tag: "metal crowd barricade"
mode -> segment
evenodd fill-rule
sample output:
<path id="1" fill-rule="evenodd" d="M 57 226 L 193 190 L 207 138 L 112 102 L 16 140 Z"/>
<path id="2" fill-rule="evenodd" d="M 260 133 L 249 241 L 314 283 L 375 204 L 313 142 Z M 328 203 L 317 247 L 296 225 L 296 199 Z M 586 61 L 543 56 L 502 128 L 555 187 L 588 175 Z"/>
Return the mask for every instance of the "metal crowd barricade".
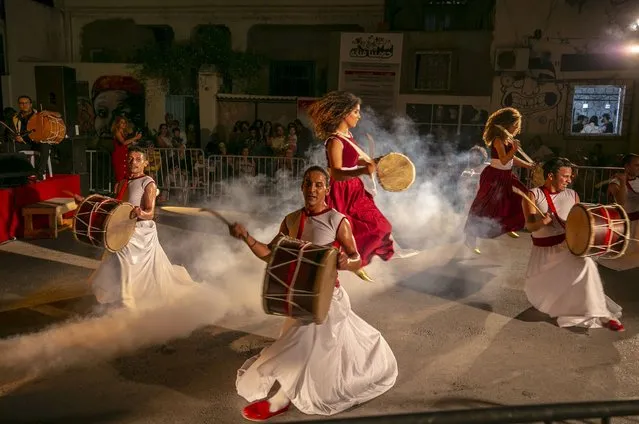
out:
<path id="1" fill-rule="evenodd" d="M 577 166 L 574 175 L 572 183 L 572 189 L 576 191 L 579 196 L 581 202 L 588 203 L 608 203 L 609 201 L 607 194 L 608 185 L 607 181 L 615 176 L 615 174 L 624 172 L 624 168 L 614 167 L 603 167 Z M 514 168 L 515 174 L 530 188 L 532 188 L 532 172 L 528 170 L 522 170 Z"/>
<path id="2" fill-rule="evenodd" d="M 177 203 L 185 204 L 207 197 L 209 184 L 206 158 L 203 149 L 169 148 L 152 148 L 147 148 L 147 157 L 150 162 L 146 172 L 153 177 L 164 199 Z M 89 190 L 93 193 L 112 193 L 114 185 L 113 168 L 111 161 L 111 155 L 108 151 L 92 150 L 87 150 L 87 156 L 89 172 Z"/>
<path id="3" fill-rule="evenodd" d="M 97 150 L 88 150 L 86 152 L 88 166 L 89 184 L 89 193 L 102 193 L 104 194 L 113 192 L 113 170 L 111 156 L 109 152 Z"/>
<path id="4" fill-rule="evenodd" d="M 152 148 L 147 148 L 147 156 L 149 161 L 148 174 L 154 178 L 164 200 L 185 205 L 205 199 L 208 195 L 209 179 L 208 164 L 203 149 L 183 148 Z"/>
<path id="5" fill-rule="evenodd" d="M 230 191 L 237 183 L 247 187 L 251 187 L 253 193 L 262 196 L 271 196 L 288 192 L 298 184 L 306 166 L 305 160 L 300 158 L 224 155 L 216 155 L 208 157 L 209 187 L 209 195 L 213 197 L 221 197 L 230 195 Z"/>

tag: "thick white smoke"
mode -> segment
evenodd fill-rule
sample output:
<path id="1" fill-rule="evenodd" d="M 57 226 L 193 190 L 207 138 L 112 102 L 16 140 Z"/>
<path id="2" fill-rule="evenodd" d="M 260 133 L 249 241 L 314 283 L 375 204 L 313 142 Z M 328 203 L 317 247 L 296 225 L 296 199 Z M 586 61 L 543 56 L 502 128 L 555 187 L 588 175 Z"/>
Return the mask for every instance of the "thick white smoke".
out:
<path id="1" fill-rule="evenodd" d="M 256 330 L 267 317 L 262 310 L 261 295 L 265 264 L 254 256 L 244 243 L 229 236 L 227 227 L 215 218 L 163 215 L 159 219 L 160 242 L 174 264 L 184 264 L 195 280 L 203 283 L 196 290 L 159 305 L 148 305 L 138 311 L 118 311 L 104 316 L 73 320 L 36 333 L 0 341 L 0 374 L 5 376 L 0 384 L 27 376 L 33 377 L 72 366 L 110 359 L 145 346 L 161 344 L 172 339 L 188 336 L 193 330 L 206 325 L 218 324 L 231 328 Z M 394 237 L 403 248 L 411 248 L 426 252 L 409 259 L 396 259 L 386 262 L 376 259 L 367 267 L 368 273 L 375 279 L 375 283 L 364 282 L 351 273 L 340 273 L 340 280 L 354 300 L 380 292 L 399 282 L 413 270 L 436 264 L 438 259 L 437 248 L 460 240 L 466 213 L 459 209 L 458 178 L 467 161 L 467 155 L 455 153 L 454 146 L 431 145 L 418 136 L 413 126 L 406 119 L 396 118 L 389 129 L 382 129 L 369 112 L 354 132 L 360 144 L 368 151 L 365 134 L 369 134 L 375 141 L 373 156 L 393 151 L 404 153 L 414 161 L 418 173 L 416 181 L 409 190 L 399 193 L 389 193 L 378 187 L 375 201 L 394 226 Z M 210 201 L 204 206 L 219 210 L 229 221 L 242 223 L 256 239 L 268 243 L 277 233 L 284 216 L 303 205 L 300 180 L 279 180 L 279 189 L 276 198 L 261 196 L 256 188 L 260 186 L 256 180 L 237 181 L 225 187 L 226 196 Z M 311 154 L 310 164 L 327 165 L 323 148 L 320 144 Z"/>

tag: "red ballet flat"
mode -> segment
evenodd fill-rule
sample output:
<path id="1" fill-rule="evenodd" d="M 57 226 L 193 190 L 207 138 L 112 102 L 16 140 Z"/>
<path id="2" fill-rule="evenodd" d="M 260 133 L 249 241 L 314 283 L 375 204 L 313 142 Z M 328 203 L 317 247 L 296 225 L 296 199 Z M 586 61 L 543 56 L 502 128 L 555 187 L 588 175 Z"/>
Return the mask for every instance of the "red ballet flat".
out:
<path id="1" fill-rule="evenodd" d="M 269 412 L 270 405 L 269 400 L 265 399 L 263 400 L 257 401 L 250 404 L 243 409 L 242 414 L 245 419 L 258 422 L 261 421 L 265 421 L 273 417 L 283 413 L 287 411 L 290 407 L 290 403 L 284 407 L 279 410 L 274 412 Z"/>
<path id="2" fill-rule="evenodd" d="M 605 327 L 612 331 L 617 332 L 621 332 L 625 331 L 625 328 L 619 321 L 612 319 L 605 323 L 604 326 Z"/>

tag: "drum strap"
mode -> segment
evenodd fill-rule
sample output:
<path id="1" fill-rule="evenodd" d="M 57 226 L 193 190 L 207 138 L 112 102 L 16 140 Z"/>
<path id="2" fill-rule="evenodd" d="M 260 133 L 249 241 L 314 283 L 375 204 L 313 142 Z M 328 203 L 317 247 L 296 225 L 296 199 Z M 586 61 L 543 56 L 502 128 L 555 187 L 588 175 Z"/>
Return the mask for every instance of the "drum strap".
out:
<path id="1" fill-rule="evenodd" d="M 544 195 L 548 205 L 548 208 L 562 227 L 563 228 L 565 229 L 565 225 L 564 221 L 560 218 L 558 214 L 549 192 L 547 188 L 544 186 L 545 187 L 541 187 L 541 189 Z"/>
<path id="2" fill-rule="evenodd" d="M 630 183 L 630 181 L 626 180 L 626 186 L 628 190 L 636 194 L 638 193 L 632 188 L 632 187 Z"/>
<path id="3" fill-rule="evenodd" d="M 123 180 L 122 185 L 117 193 L 115 198 L 118 200 L 123 200 L 123 196 L 125 192 L 128 187 L 129 181 L 130 180 L 127 179 Z"/>

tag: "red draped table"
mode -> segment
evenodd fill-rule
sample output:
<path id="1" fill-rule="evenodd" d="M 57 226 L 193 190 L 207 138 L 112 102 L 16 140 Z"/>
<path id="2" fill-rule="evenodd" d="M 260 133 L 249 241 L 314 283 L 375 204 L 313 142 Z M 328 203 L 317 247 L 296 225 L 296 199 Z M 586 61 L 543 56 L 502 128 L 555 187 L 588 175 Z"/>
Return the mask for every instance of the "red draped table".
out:
<path id="1" fill-rule="evenodd" d="M 68 191 L 80 194 L 80 179 L 79 175 L 55 175 L 44 180 L 18 187 L 6 189 L 0 189 L 0 243 L 15 237 L 22 236 L 23 232 L 23 220 L 21 212 L 22 208 L 31 204 L 57 197 L 68 197 L 70 196 L 62 191 Z"/>

